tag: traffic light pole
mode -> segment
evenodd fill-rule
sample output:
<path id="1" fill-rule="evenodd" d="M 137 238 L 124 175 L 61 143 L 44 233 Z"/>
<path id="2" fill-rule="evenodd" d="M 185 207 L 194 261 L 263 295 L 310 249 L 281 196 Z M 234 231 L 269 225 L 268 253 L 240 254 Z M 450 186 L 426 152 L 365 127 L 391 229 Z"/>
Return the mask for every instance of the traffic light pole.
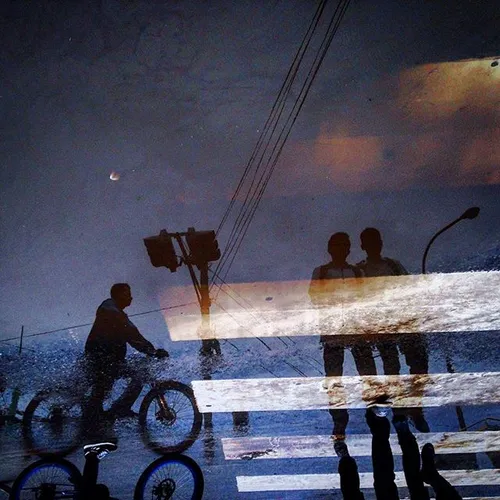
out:
<path id="1" fill-rule="evenodd" d="M 164 228 L 158 236 L 143 238 L 152 264 L 156 267 L 168 267 L 172 273 L 184 262 L 187 266 L 190 274 L 201 311 L 201 319 L 200 338 L 202 342 L 201 352 L 206 355 L 221 354 L 220 345 L 217 339 L 211 339 L 210 308 L 208 263 L 219 259 L 221 254 L 217 243 L 215 231 L 197 231 L 191 227 L 185 232 L 168 233 Z M 178 261 L 172 239 L 176 241 L 182 253 L 182 260 Z M 193 266 L 199 267 L 200 275 L 199 281 Z"/>
<path id="2" fill-rule="evenodd" d="M 210 332 L 211 328 L 210 321 L 210 307 L 211 303 L 209 295 L 209 285 L 208 266 L 208 262 L 204 262 L 198 266 L 200 271 L 200 292 L 201 298 L 200 305 L 202 320 L 202 352 L 206 354 L 221 354 L 220 345 L 217 339 L 213 339 L 207 340 L 203 338 L 205 333 L 206 332 Z"/>
<path id="3" fill-rule="evenodd" d="M 200 349 L 201 372 L 204 380 L 211 380 L 212 374 L 220 359 L 221 351 L 219 340 L 213 338 L 210 319 L 210 311 L 211 303 L 209 293 L 209 263 L 217 260 L 222 256 L 219 249 L 215 231 L 197 231 L 193 228 L 188 228 L 187 232 L 168 233 L 165 229 L 161 230 L 159 235 L 144 238 L 144 242 L 153 267 L 166 267 L 173 273 L 183 262 L 187 265 L 200 308 L 201 316 L 201 325 L 198 331 L 202 345 Z M 239 431 L 245 431 L 248 427 L 248 412 L 233 412 L 233 427 Z M 208 435 L 212 435 L 212 416 L 209 412 L 204 415 L 205 429 Z M 183 256 L 179 262 L 172 240 L 176 241 Z M 213 449 L 207 446 L 207 456 L 213 454 Z M 199 281 L 193 266 L 198 268 L 200 272 Z"/>
<path id="4" fill-rule="evenodd" d="M 209 292 L 208 263 L 203 263 L 200 267 L 200 281 L 201 303 L 202 324 L 203 328 L 210 329 L 210 303 Z"/>
<path id="5" fill-rule="evenodd" d="M 203 355 L 221 354 L 220 344 L 217 339 L 205 339 L 206 334 L 210 334 L 211 329 L 210 318 L 210 309 L 211 303 L 209 293 L 209 285 L 208 262 L 201 262 L 197 264 L 200 274 L 199 282 L 196 276 L 193 266 L 183 241 L 181 237 L 196 232 L 191 227 L 187 233 L 175 233 L 174 237 L 177 241 L 183 255 L 183 260 L 188 267 L 200 306 L 201 318 L 201 338 L 202 344 L 201 351 Z"/>

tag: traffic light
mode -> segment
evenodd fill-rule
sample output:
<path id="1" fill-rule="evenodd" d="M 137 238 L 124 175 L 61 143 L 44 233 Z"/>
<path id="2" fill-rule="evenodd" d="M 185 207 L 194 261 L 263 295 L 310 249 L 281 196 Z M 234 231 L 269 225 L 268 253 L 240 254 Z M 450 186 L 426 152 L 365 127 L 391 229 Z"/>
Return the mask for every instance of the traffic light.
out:
<path id="1" fill-rule="evenodd" d="M 162 230 L 158 236 L 155 236 L 144 238 L 144 242 L 152 265 L 155 267 L 167 267 L 171 272 L 175 272 L 179 264 L 171 237 L 165 230 Z"/>
<path id="2" fill-rule="evenodd" d="M 221 254 L 216 237 L 215 231 L 211 230 L 212 231 L 187 231 L 186 240 L 190 251 L 192 262 L 195 264 L 205 263 L 207 262 L 216 261 L 220 258 Z"/>

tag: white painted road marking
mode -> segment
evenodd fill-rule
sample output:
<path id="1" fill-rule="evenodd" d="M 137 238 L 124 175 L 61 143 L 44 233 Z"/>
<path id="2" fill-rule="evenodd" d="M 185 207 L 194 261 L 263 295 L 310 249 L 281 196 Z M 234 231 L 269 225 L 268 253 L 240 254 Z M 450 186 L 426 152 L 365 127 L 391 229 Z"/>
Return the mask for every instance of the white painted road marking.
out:
<path id="1" fill-rule="evenodd" d="M 223 449 L 226 460 L 280 459 L 337 457 L 333 447 L 332 435 L 317 435 L 315 436 L 293 436 L 230 438 L 222 438 Z M 485 431 L 467 432 L 416 433 L 415 436 L 420 447 L 427 443 L 433 443 L 437 454 L 495 452 L 500 451 L 500 431 Z M 348 434 L 345 439 L 351 456 L 371 456 L 371 446 L 372 438 L 371 434 Z M 396 434 L 391 434 L 390 443 L 394 455 L 402 455 Z"/>
<path id="2" fill-rule="evenodd" d="M 193 381 L 192 383 L 198 407 L 202 413 L 256 411 L 319 410 L 337 408 L 364 408 L 378 396 L 387 395 L 393 402 L 394 407 L 438 407 L 448 405 L 476 405 L 500 403 L 500 372 L 475 372 L 473 373 L 448 373 L 417 375 L 389 375 L 367 376 L 254 379 L 211 380 Z"/>
<path id="3" fill-rule="evenodd" d="M 211 312 L 212 331 L 204 333 L 204 338 L 239 338 L 314 335 L 324 334 L 329 335 L 356 334 L 367 336 L 376 333 L 411 333 L 500 330 L 500 271 L 476 272 L 381 277 L 329 281 L 331 303 L 320 310 L 313 306 L 308 295 L 309 281 L 264 282 L 244 284 L 231 284 L 232 293 L 241 304 L 243 298 L 254 306 L 253 310 L 244 309 L 225 294 L 219 294 L 217 300 L 221 307 L 214 303 Z M 202 334 L 199 307 L 195 305 L 166 310 L 164 315 L 172 340 L 180 341 L 200 339 Z M 161 299 L 162 308 L 180 302 L 194 302 L 192 287 L 177 287 L 168 290 Z M 320 332 L 320 317 L 324 330 Z"/>
<path id="4" fill-rule="evenodd" d="M 299 474 L 295 475 L 276 475 L 254 476 L 237 476 L 237 486 L 239 492 L 287 491 L 308 490 L 327 490 L 340 489 L 340 476 L 336 474 Z M 472 486 L 495 485 L 500 484 L 500 469 L 485 469 L 481 470 L 452 470 L 440 471 L 443 477 L 447 479 L 453 486 Z M 363 489 L 373 488 L 373 473 L 359 473 L 360 479 L 360 487 Z M 406 487 L 404 474 L 401 470 L 395 473 L 397 487 Z"/>

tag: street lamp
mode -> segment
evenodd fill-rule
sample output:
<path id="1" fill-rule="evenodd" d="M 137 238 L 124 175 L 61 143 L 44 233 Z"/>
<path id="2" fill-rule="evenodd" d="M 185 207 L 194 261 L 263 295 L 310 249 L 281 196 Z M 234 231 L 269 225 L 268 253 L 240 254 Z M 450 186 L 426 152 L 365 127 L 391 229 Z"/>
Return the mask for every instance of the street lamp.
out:
<path id="1" fill-rule="evenodd" d="M 437 232 L 431 239 L 428 244 L 425 250 L 422 261 L 422 274 L 426 274 L 426 260 L 428 252 L 432 244 L 438 236 L 456 224 L 460 221 L 466 219 L 473 219 L 477 217 L 480 211 L 480 207 L 471 207 L 464 212 L 461 216 Z"/>
<path id="2" fill-rule="evenodd" d="M 430 240 L 425 250 L 422 261 L 422 274 L 426 274 L 426 260 L 428 252 L 432 244 L 438 236 L 462 220 L 467 219 L 473 219 L 477 217 L 480 211 L 480 207 L 471 207 L 464 212 L 461 216 L 450 223 L 437 232 Z M 466 425 L 462 408 L 460 406 L 456 406 L 456 413 L 460 429 L 465 431 Z M 445 354 L 447 369 L 449 373 L 453 373 L 454 369 L 448 349 L 446 349 Z"/>

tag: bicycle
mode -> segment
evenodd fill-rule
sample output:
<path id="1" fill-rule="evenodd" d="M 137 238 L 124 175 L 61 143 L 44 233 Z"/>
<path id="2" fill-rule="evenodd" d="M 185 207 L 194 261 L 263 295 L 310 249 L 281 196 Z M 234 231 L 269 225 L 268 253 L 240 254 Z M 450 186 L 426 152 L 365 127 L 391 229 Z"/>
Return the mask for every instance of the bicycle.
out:
<path id="1" fill-rule="evenodd" d="M 9 496 L 10 500 L 54 500 L 64 498 L 79 500 L 86 500 L 90 498 L 94 500 L 105 499 L 112 500 L 106 486 L 97 482 L 100 460 L 116 449 L 116 445 L 112 443 L 97 443 L 84 446 L 85 463 L 82 475 L 74 464 L 62 458 L 45 458 L 33 463 L 22 471 L 14 482 Z M 136 485 L 134 493 L 134 500 L 150 499 L 155 500 L 179 500 L 183 499 L 198 500 L 202 499 L 204 488 L 204 480 L 202 471 L 196 462 L 191 458 L 181 454 L 168 454 L 154 461 L 143 471 Z"/>
<path id="2" fill-rule="evenodd" d="M 154 451 L 160 453 L 170 453 L 186 451 L 195 441 L 201 431 L 202 417 L 197 407 L 192 389 L 185 384 L 171 380 L 150 383 L 151 388 L 143 398 L 139 410 L 138 418 L 142 440 Z M 22 434 L 27 450 L 42 457 L 56 454 L 67 454 L 76 449 L 85 437 L 86 432 L 85 419 L 86 396 L 80 392 L 72 393 L 62 389 L 39 391 L 25 409 L 22 422 Z"/>

